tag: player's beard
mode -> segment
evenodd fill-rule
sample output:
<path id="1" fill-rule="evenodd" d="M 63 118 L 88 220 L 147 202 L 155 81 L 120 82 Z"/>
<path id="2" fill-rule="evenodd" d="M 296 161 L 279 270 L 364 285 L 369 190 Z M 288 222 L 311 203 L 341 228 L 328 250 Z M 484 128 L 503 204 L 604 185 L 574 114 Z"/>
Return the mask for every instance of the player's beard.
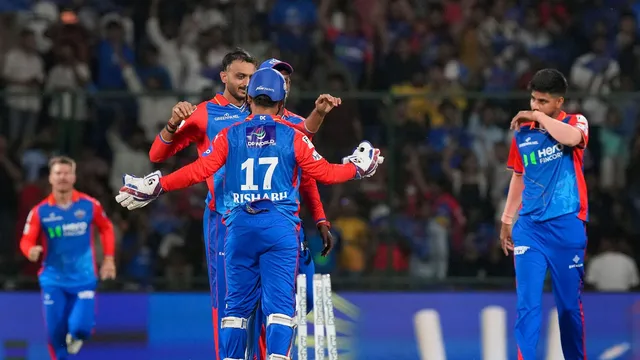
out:
<path id="1" fill-rule="evenodd" d="M 230 93 L 236 100 L 240 102 L 244 102 L 246 101 L 247 93 L 247 87 L 238 87 L 232 91 L 230 91 Z M 240 90 L 243 90 L 245 93 L 245 95 L 241 95 L 239 94 Z"/>

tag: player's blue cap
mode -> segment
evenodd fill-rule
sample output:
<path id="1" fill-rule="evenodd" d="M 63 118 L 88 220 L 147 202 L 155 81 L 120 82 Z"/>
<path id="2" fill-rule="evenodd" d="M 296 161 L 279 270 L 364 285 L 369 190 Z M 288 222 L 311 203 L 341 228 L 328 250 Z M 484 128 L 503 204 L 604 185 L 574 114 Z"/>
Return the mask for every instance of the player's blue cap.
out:
<path id="1" fill-rule="evenodd" d="M 283 70 L 289 72 L 289 74 L 293 73 L 293 67 L 288 63 L 275 58 L 271 58 L 271 59 L 264 61 L 259 67 L 259 69 L 270 68 L 280 71 Z"/>
<path id="2" fill-rule="evenodd" d="M 270 68 L 259 69 L 252 75 L 248 85 L 248 95 L 253 98 L 254 98 L 260 95 L 267 95 L 272 101 L 277 102 L 285 99 L 286 95 L 286 83 L 284 77 L 277 71 Z"/>

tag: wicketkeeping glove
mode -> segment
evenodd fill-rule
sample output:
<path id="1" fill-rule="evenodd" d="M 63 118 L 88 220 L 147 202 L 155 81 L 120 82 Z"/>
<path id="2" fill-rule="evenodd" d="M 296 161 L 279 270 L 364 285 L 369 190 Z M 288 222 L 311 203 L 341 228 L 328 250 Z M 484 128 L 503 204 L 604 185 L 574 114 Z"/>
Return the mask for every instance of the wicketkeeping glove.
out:
<path id="1" fill-rule="evenodd" d="M 378 166 L 384 162 L 384 157 L 380 155 L 380 150 L 374 147 L 367 141 L 362 141 L 354 151 L 353 154 L 342 159 L 343 164 L 350 162 L 356 165 L 357 172 L 356 175 L 356 179 L 360 179 L 364 177 L 370 177 L 374 175 Z"/>
<path id="2" fill-rule="evenodd" d="M 142 208 L 157 198 L 162 192 L 162 188 L 160 183 L 160 179 L 162 175 L 160 171 L 156 171 L 141 178 L 126 174 L 123 178 L 123 185 L 115 199 L 121 206 L 131 210 Z"/>

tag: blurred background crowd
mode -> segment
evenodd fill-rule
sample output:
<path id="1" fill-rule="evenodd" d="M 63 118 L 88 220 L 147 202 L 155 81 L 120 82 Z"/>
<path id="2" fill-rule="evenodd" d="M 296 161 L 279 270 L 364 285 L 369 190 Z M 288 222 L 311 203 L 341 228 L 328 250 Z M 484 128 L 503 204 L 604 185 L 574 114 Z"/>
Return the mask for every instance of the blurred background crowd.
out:
<path id="1" fill-rule="evenodd" d="M 143 175 L 157 168 L 166 173 L 196 158 L 193 147 L 161 165 L 152 164 L 148 158 L 149 146 L 179 100 L 204 101 L 223 89 L 218 76 L 223 55 L 239 45 L 261 61 L 275 57 L 291 63 L 295 70 L 288 109 L 305 116 L 312 110 L 315 97 L 323 91 L 343 97 L 343 104 L 328 115 L 315 141 L 322 155 L 336 162 L 364 137 L 382 146 L 388 160 L 374 179 L 321 189 L 328 217 L 332 222 L 337 246 L 328 258 L 315 257 L 317 270 L 344 279 L 373 278 L 376 286 L 422 285 L 473 286 L 479 284 L 512 287 L 512 259 L 503 255 L 498 245 L 499 221 L 511 174 L 505 167 L 510 142 L 509 121 L 518 110 L 528 108 L 527 82 L 537 70 L 555 66 L 567 75 L 573 95 L 566 103 L 566 111 L 586 114 L 592 129 L 585 165 L 590 199 L 589 252 L 587 259 L 587 283 L 604 291 L 614 278 L 616 291 L 638 287 L 636 260 L 640 249 L 634 241 L 640 232 L 640 106 L 634 93 L 640 85 L 640 3 L 624 0 L 561 1 L 465 0 L 182 0 L 5 0 L 0 3 L 0 76 L 3 90 L 0 113 L 0 266 L 5 288 L 18 286 L 14 279 L 35 274 L 34 266 L 24 262 L 16 247 L 28 211 L 47 194 L 47 159 L 54 154 L 71 154 L 78 162 L 78 188 L 101 200 L 116 227 L 120 285 L 128 289 L 166 288 L 175 290 L 207 287 L 202 241 L 202 217 L 206 188 L 200 185 L 165 197 L 141 211 L 123 213 L 112 199 L 125 172 Z M 312 221 L 304 227 L 313 252 L 319 253 L 320 241 Z"/>

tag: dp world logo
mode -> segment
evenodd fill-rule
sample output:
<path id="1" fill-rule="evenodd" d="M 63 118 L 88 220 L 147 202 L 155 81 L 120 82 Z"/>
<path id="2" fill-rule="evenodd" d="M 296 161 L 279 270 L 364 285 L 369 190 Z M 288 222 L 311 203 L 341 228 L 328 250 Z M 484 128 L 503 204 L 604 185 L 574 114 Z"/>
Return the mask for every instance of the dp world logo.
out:
<path id="1" fill-rule="evenodd" d="M 267 126 L 260 126 L 252 128 L 250 127 L 246 129 L 247 147 L 260 147 L 272 145 L 275 145 L 275 135 L 276 133 L 275 126 L 265 125 Z"/>

